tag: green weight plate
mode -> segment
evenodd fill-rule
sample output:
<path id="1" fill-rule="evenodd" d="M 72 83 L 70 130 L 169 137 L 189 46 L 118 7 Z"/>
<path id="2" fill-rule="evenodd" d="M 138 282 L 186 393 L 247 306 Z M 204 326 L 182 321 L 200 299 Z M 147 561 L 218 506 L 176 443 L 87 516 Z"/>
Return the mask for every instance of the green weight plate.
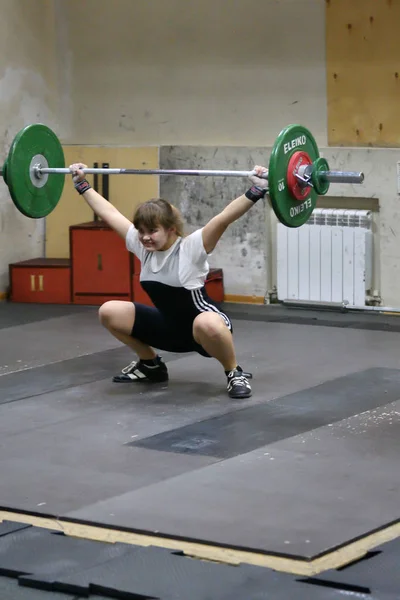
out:
<path id="1" fill-rule="evenodd" d="M 32 124 L 21 130 L 14 139 L 10 149 L 6 163 L 6 171 L 7 183 L 13 202 L 21 213 L 30 218 L 41 218 L 46 216 L 55 208 L 61 196 L 66 176 L 58 174 L 45 175 L 40 179 L 36 179 L 32 170 L 32 165 L 40 163 L 42 167 L 57 167 L 64 168 L 65 164 L 63 149 L 56 135 L 47 126 L 40 124 Z"/>
<path id="2" fill-rule="evenodd" d="M 2 170 L 2 176 L 6 184 L 7 184 L 7 159 L 6 159 L 3 165 Z"/>
<path id="3" fill-rule="evenodd" d="M 319 156 L 318 147 L 311 133 L 303 126 L 294 124 L 287 127 L 281 131 L 276 140 L 270 157 L 268 178 L 269 186 L 269 194 L 272 206 L 279 220 L 285 225 L 292 228 L 301 226 L 308 221 L 316 205 L 318 194 L 311 188 L 310 193 L 306 199 L 302 201 L 296 200 L 290 192 L 287 181 L 288 166 L 291 156 L 298 151 L 306 152 L 313 163 Z"/>
<path id="4" fill-rule="evenodd" d="M 313 163 L 313 169 L 311 179 L 315 190 L 318 195 L 325 195 L 328 191 L 331 184 L 318 174 L 322 171 L 329 171 L 329 166 L 327 160 L 321 157 L 320 157 Z"/>

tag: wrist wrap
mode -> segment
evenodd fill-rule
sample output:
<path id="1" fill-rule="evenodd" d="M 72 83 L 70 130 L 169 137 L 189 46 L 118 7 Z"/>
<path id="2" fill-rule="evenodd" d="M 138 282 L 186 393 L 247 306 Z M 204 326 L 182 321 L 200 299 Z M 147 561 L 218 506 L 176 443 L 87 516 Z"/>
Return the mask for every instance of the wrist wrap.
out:
<path id="1" fill-rule="evenodd" d="M 255 203 L 256 202 L 260 199 L 265 197 L 267 190 L 266 188 L 260 188 L 254 185 L 244 194 L 247 198 Z"/>
<path id="2" fill-rule="evenodd" d="M 74 185 L 75 188 L 78 192 L 81 195 L 87 191 L 87 190 L 91 189 L 91 184 L 90 186 L 89 182 L 85 179 L 79 182 Z"/>

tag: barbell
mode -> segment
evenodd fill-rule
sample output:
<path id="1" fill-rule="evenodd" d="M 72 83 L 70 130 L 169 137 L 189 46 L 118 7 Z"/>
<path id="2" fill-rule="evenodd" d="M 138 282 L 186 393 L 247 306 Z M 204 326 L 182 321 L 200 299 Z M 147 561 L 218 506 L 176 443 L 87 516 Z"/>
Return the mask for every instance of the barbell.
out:
<path id="1" fill-rule="evenodd" d="M 268 192 L 272 207 L 279 221 L 289 227 L 299 227 L 308 221 L 316 205 L 318 196 L 326 194 L 331 183 L 362 184 L 365 175 L 361 172 L 331 171 L 327 161 L 320 156 L 317 144 L 309 130 L 300 125 L 289 125 L 280 132 L 274 144 L 269 160 L 268 171 L 265 177 L 268 181 Z M 47 216 L 57 205 L 61 197 L 66 175 L 71 173 L 65 166 L 65 160 L 62 146 L 55 133 L 44 124 L 31 124 L 20 131 L 13 140 L 6 160 L 1 169 L 1 174 L 8 188 L 14 204 L 21 213 L 30 218 L 41 218 Z M 97 174 L 153 175 L 231 177 L 249 177 L 254 171 L 194 170 L 107 168 L 88 168 L 83 171 L 87 174 Z"/>

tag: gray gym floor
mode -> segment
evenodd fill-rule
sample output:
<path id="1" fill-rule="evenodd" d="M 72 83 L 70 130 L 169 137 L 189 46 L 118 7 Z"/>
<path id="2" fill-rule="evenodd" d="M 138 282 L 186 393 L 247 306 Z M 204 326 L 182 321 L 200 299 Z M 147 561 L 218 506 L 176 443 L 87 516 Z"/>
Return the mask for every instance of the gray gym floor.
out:
<path id="1" fill-rule="evenodd" d="M 1 304 L 0 309 L 0 507 L 5 510 L 48 515 L 82 522 L 242 550 L 310 560 L 400 520 L 399 493 L 398 442 L 400 431 L 400 322 L 399 318 L 314 312 L 274 307 L 231 306 L 239 364 L 253 373 L 253 397 L 243 401 L 231 401 L 226 394 L 224 372 L 216 362 L 196 355 L 163 354 L 171 372 L 169 384 L 113 384 L 110 378 L 135 357 L 99 326 L 96 308 Z"/>

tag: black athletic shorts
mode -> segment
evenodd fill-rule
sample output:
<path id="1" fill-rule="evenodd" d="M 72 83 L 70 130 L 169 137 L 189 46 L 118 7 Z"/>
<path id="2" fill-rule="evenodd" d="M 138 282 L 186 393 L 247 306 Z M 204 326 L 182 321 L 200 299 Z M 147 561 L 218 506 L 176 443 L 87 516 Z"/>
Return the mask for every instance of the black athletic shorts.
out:
<path id="1" fill-rule="evenodd" d="M 130 335 L 134 338 L 157 349 L 176 353 L 197 352 L 203 356 L 210 357 L 203 347 L 195 341 L 191 332 L 185 331 L 179 327 L 179 323 L 172 323 L 166 319 L 157 308 L 137 303 L 134 303 L 135 307 L 135 322 Z M 229 329 L 232 331 L 232 324 Z"/>

